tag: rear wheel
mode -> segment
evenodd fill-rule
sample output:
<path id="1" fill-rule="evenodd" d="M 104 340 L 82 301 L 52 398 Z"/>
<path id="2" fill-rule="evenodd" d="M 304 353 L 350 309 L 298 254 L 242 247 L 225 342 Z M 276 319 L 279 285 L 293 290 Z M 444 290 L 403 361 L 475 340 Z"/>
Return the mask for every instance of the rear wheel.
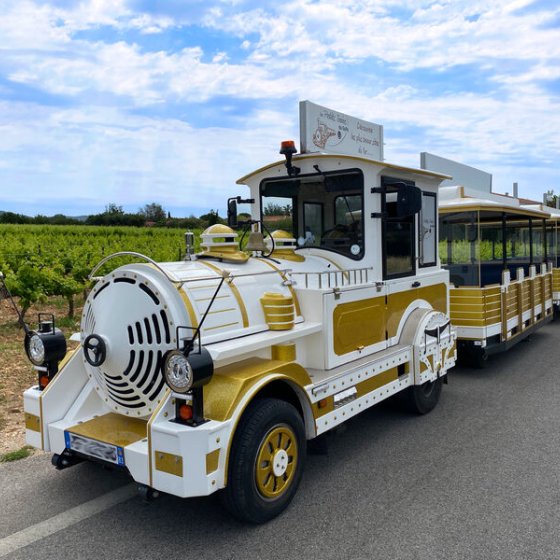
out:
<path id="1" fill-rule="evenodd" d="M 301 417 L 293 406 L 283 401 L 272 399 L 259 399 L 250 405 L 241 420 L 232 444 L 227 485 L 222 494 L 222 499 L 226 508 L 238 519 L 254 523 L 264 523 L 281 513 L 293 499 L 302 476 L 305 459 L 305 432 Z"/>
<path id="2" fill-rule="evenodd" d="M 488 359 L 488 355 L 485 350 L 481 348 L 475 352 L 473 354 L 471 358 L 473 366 L 479 369 L 484 369 L 487 365 Z"/>
<path id="3" fill-rule="evenodd" d="M 439 401 L 442 389 L 442 379 L 441 377 L 431 382 L 427 382 L 421 385 L 415 385 L 408 388 L 406 393 L 409 408 L 414 412 L 420 414 L 425 414 L 433 410 Z"/>

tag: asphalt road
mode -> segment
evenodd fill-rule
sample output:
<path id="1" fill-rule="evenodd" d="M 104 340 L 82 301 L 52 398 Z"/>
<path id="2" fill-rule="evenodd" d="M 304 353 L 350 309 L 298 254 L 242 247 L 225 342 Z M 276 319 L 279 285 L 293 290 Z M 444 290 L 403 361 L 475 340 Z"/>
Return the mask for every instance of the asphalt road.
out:
<path id="1" fill-rule="evenodd" d="M 560 322 L 550 324 L 506 354 L 491 358 L 486 370 L 454 369 L 437 408 L 425 417 L 412 416 L 390 403 L 381 404 L 349 422 L 345 431 L 331 436 L 328 456 L 309 455 L 304 478 L 293 504 L 282 516 L 263 526 L 246 526 L 228 517 L 216 497 L 185 500 L 166 495 L 146 506 L 125 477 L 91 464 L 82 464 L 58 473 L 44 455 L 0 466 L 0 557 L 14 559 L 121 559 L 184 558 L 197 559 L 295 558 L 340 559 L 519 559 L 560 559 Z"/>

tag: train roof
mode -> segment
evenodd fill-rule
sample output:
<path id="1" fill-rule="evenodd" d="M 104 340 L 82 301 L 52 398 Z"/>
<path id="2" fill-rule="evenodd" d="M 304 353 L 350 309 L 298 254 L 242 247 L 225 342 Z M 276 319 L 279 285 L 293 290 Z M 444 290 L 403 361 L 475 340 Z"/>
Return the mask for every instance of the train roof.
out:
<path id="1" fill-rule="evenodd" d="M 506 195 L 494 193 L 489 193 L 474 189 L 462 186 L 440 187 L 439 209 L 440 213 L 446 213 L 462 211 L 494 211 L 539 218 L 550 218 L 550 213 L 541 209 L 532 207 L 531 205 L 522 205 L 519 199 Z"/>
<path id="2" fill-rule="evenodd" d="M 389 169 L 411 173 L 442 180 L 447 179 L 451 179 L 451 176 L 438 172 L 416 168 L 409 167 L 363 157 L 338 154 L 330 154 L 313 153 L 309 154 L 298 154 L 293 156 L 293 162 L 302 161 L 308 159 L 332 159 L 353 161 L 359 164 L 377 165 Z M 235 182 L 238 184 L 245 184 L 253 177 L 269 169 L 271 169 L 279 165 L 284 165 L 285 160 L 280 160 L 264 166 L 242 177 Z"/>

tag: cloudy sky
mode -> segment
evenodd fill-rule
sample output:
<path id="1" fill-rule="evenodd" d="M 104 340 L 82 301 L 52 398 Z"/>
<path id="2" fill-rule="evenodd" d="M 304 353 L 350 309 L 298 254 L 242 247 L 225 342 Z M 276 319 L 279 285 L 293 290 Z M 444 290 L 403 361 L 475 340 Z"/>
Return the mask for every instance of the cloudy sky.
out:
<path id="1" fill-rule="evenodd" d="M 477 167 L 494 174 L 494 191 L 510 191 L 513 180 L 519 182 L 521 196 L 541 198 L 543 190 L 560 190 L 560 11 L 558 0 L 263 0 L 96 0 L 84 1 L 0 0 L 0 209 L 32 214 L 88 214 L 102 211 L 108 203 L 117 203 L 130 212 L 154 200 L 178 216 L 215 208 L 223 212 L 226 197 L 244 193 L 234 180 L 256 167 L 277 159 L 280 140 L 298 137 L 298 102 L 304 99 L 384 125 L 386 160 L 419 167 L 419 152 L 427 151 Z"/>

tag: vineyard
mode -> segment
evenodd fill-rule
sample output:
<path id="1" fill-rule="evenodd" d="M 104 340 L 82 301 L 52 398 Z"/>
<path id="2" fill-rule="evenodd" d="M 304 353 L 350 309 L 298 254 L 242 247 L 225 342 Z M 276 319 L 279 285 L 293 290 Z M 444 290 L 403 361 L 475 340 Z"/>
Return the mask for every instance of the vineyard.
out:
<path id="1" fill-rule="evenodd" d="M 0 225 L 0 271 L 4 273 L 7 285 L 13 295 L 18 297 L 20 306 L 25 315 L 32 304 L 44 302 L 51 296 L 63 297 L 67 303 L 67 316 L 72 317 L 75 311 L 75 299 L 78 294 L 83 294 L 89 287 L 88 276 L 94 266 L 107 256 L 120 251 L 135 251 L 158 261 L 175 261 L 182 258 L 185 250 L 184 231 L 179 229 L 119 227 L 62 226 L 16 225 Z M 112 268 L 130 261 L 130 257 L 122 257 L 108 265 Z M 108 272 L 108 268 L 98 273 Z"/>
<path id="2" fill-rule="evenodd" d="M 119 227 L 21 225 L 0 225 L 0 271 L 6 276 L 6 282 L 20 309 L 25 312 L 27 322 L 34 326 L 38 312 L 53 312 L 58 324 L 68 337 L 79 328 L 79 312 L 90 286 L 88 276 L 94 266 L 107 256 L 120 251 L 135 251 L 158 261 L 174 261 L 185 256 L 184 229 Z M 36 372 L 32 369 L 23 349 L 23 334 L 12 306 L 7 300 L 0 302 L 0 455 L 19 449 L 24 443 L 24 423 L 22 403 L 23 390 L 36 382 Z M 106 268 L 99 270 L 100 275 L 117 266 L 132 261 L 120 258 L 109 262 Z"/>

